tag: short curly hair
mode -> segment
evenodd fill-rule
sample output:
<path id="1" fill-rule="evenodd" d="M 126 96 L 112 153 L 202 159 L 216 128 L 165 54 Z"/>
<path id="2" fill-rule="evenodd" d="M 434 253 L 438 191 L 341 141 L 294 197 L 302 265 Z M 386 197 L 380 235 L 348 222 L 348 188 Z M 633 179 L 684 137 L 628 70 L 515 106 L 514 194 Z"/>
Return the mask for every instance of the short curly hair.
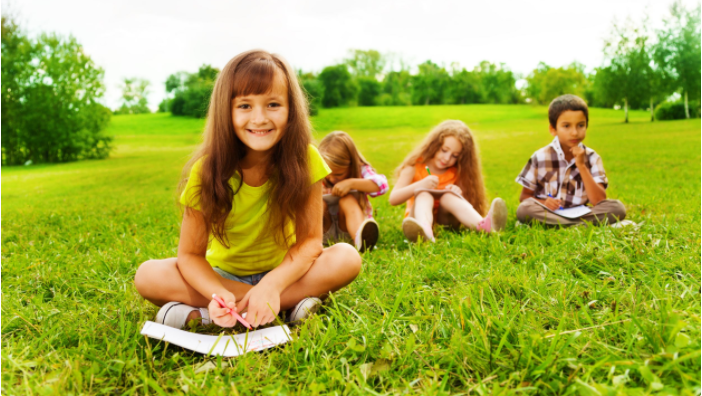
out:
<path id="1" fill-rule="evenodd" d="M 582 111 L 586 118 L 586 125 L 589 125 L 589 113 L 587 103 L 581 98 L 575 95 L 569 94 L 563 95 L 556 98 L 549 104 L 548 115 L 550 125 L 554 128 L 556 128 L 557 121 L 560 115 L 565 111 Z"/>

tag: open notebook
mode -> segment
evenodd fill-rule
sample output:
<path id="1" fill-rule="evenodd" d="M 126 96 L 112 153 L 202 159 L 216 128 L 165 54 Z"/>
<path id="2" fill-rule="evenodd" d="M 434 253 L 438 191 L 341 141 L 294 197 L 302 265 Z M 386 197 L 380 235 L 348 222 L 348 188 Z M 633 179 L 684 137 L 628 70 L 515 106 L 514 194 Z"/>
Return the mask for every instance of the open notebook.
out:
<path id="1" fill-rule="evenodd" d="M 177 329 L 150 321 L 147 321 L 142 328 L 141 334 L 156 339 L 160 340 L 203 354 L 216 356 L 231 357 L 238 356 L 247 352 L 259 351 L 283 344 L 292 339 L 290 335 L 290 329 L 286 326 L 276 326 L 241 334 L 216 336 L 193 333 Z"/>
<path id="2" fill-rule="evenodd" d="M 539 201 L 535 201 L 540 205 L 549 211 L 563 217 L 571 219 L 579 218 L 590 213 L 591 213 L 591 209 L 584 205 L 577 206 L 569 208 L 564 209 L 552 210 L 547 207 Z"/>

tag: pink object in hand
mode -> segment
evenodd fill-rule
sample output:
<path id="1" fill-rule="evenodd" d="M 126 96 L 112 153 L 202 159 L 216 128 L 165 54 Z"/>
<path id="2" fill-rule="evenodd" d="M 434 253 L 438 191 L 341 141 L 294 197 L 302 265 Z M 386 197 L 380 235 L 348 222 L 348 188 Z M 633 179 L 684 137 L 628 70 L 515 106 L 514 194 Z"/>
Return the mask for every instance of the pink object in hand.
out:
<path id="1" fill-rule="evenodd" d="M 217 301 L 222 308 L 226 308 L 228 313 L 229 313 L 237 320 L 243 324 L 246 328 L 251 329 L 252 329 L 252 326 L 237 313 L 234 311 L 226 307 L 226 305 L 222 298 L 213 293 L 212 298 L 216 301 Z"/>

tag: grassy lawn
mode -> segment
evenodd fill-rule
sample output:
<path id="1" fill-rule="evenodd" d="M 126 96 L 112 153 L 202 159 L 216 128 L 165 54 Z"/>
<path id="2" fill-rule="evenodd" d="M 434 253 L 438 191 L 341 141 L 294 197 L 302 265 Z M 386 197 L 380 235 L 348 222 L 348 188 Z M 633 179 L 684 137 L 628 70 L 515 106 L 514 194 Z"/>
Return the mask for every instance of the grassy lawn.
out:
<path id="1" fill-rule="evenodd" d="M 357 280 L 326 303 L 323 312 L 294 329 L 295 341 L 280 348 L 232 359 L 213 359 L 139 336 L 141 325 L 154 317 L 157 308 L 139 298 L 132 282 L 137 266 L 147 259 L 174 256 L 180 232 L 174 193 L 183 165 L 199 142 L 204 121 L 160 114 L 114 117 L 109 132 L 115 135 L 113 154 L 106 160 L 2 169 L 2 394 L 17 394 L 393 394 L 700 394 L 700 120 L 649 123 L 647 112 L 632 112 L 630 124 L 624 124 L 622 111 L 593 109 L 586 144 L 602 155 L 610 182 L 608 197 L 623 200 L 631 220 L 643 224 L 638 228 L 597 228 L 545 229 L 514 226 L 520 188 L 513 180 L 534 151 L 550 142 L 545 107 L 475 105 L 322 110 L 313 120 L 317 140 L 334 129 L 351 133 L 366 158 L 389 177 L 407 152 L 438 122 L 451 118 L 465 120 L 478 138 L 489 197 L 503 196 L 511 212 L 507 230 L 499 235 L 439 231 L 436 244 L 407 245 L 399 228 L 404 207 L 390 207 L 385 196 L 374 200 L 382 232 L 379 249 L 364 255 L 363 271 Z"/>

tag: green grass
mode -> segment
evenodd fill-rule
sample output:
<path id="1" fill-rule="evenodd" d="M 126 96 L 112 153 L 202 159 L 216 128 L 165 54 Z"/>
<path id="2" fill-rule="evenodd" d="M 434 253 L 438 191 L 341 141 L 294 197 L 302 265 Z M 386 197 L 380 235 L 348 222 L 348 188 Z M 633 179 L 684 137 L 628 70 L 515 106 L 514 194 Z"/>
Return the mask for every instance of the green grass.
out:
<path id="1" fill-rule="evenodd" d="M 439 231 L 437 244 L 407 245 L 399 229 L 403 207 L 389 207 L 385 196 L 374 200 L 382 235 L 379 249 L 364 256 L 362 275 L 325 305 L 324 312 L 294 330 L 295 340 L 280 348 L 232 359 L 213 359 L 139 336 L 140 325 L 153 317 L 157 309 L 139 297 L 132 282 L 137 267 L 143 260 L 175 256 L 180 228 L 173 194 L 183 165 L 199 142 L 203 121 L 159 115 L 114 117 L 110 129 L 117 148 L 108 160 L 2 169 L 2 394 L 9 394 L 346 394 L 700 394 L 700 120 L 649 123 L 646 112 L 632 112 L 630 124 L 623 124 L 621 111 L 593 109 L 586 143 L 601 154 L 611 183 L 607 196 L 624 201 L 630 219 L 643 224 L 639 229 L 587 228 L 553 229 L 514 227 L 520 187 L 513 181 L 532 152 L 550 142 L 543 106 L 477 106 L 324 109 L 313 121 L 318 139 L 331 130 L 347 130 L 373 165 L 389 176 L 408 151 L 437 123 L 450 117 L 465 120 L 478 138 L 489 196 L 503 196 L 511 209 L 508 230 L 497 236 Z"/>

